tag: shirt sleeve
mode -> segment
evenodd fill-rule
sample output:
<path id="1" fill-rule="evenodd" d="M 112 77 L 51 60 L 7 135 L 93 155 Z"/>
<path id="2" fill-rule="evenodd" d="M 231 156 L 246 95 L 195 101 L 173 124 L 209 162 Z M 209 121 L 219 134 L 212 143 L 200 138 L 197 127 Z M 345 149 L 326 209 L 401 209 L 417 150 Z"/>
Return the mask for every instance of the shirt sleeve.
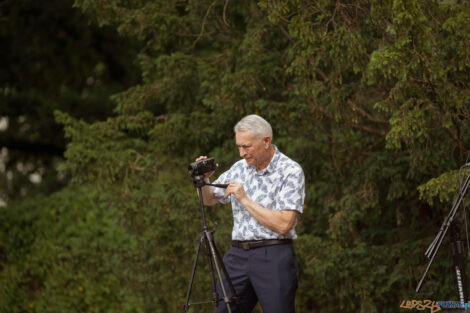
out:
<path id="1" fill-rule="evenodd" d="M 218 199 L 219 202 L 226 204 L 230 202 L 230 197 L 225 198 L 225 194 L 226 188 L 212 187 L 214 196 Z M 229 180 L 230 182 L 230 168 L 229 170 L 221 174 L 213 183 L 214 184 L 226 184 Z"/>
<path id="2" fill-rule="evenodd" d="M 305 197 L 305 179 L 304 174 L 300 166 L 297 167 L 288 173 L 282 185 L 277 198 L 276 205 L 276 210 L 296 210 L 300 213 L 303 213 L 303 209 Z"/>

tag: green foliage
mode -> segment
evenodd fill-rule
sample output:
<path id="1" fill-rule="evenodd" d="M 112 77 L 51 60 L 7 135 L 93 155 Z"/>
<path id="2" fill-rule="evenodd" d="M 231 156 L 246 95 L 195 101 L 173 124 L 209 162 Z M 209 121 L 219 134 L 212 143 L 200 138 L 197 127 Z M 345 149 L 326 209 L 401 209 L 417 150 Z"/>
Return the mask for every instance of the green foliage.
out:
<path id="1" fill-rule="evenodd" d="M 15 206 L 15 211 L 2 208 L 1 235 L 2 269 L 0 279 L 3 283 L 0 289 L 0 310 L 7 312 L 114 312 L 118 311 L 127 312 L 172 312 L 180 309 L 192 263 L 197 233 L 201 229 L 197 200 L 187 179 L 181 179 L 181 175 L 157 175 L 145 171 L 121 187 L 98 188 L 94 185 L 85 184 L 80 187 L 68 188 L 46 199 L 35 199 Z M 198 274 L 193 295 L 201 299 L 211 290 L 208 277 Z M 199 271 L 208 271 L 207 266 L 200 266 Z M 228 233 L 221 231 L 228 239 Z M 202 254 L 200 264 L 205 260 Z"/>
<path id="2" fill-rule="evenodd" d="M 60 110 L 78 118 L 82 118 L 89 122 L 101 120 L 112 114 L 114 105 L 109 96 L 137 83 L 140 75 L 137 65 L 133 60 L 138 46 L 134 40 L 120 38 L 114 28 L 99 28 L 88 20 L 78 9 L 72 8 L 72 1 L 52 0 L 47 2 L 27 0 L 23 1 L 5 0 L 0 5 L 0 56 L 3 62 L 0 72 L 0 120 L 2 124 L 0 132 L 0 203 L 7 203 L 12 200 L 36 193 L 48 194 L 65 186 L 69 177 L 57 169 L 63 160 L 66 143 L 61 126 L 54 121 L 53 110 Z"/>
<path id="3" fill-rule="evenodd" d="M 303 166 L 308 190 L 304 213 L 299 219 L 297 248 L 300 282 L 296 304 L 298 312 L 395 312 L 403 299 L 454 299 L 456 294 L 451 272 L 449 252 L 442 249 L 419 296 L 413 291 L 427 264 L 423 254 L 448 211 L 458 188 L 458 169 L 470 148 L 469 71 L 469 7 L 465 4 L 407 0 L 339 2 L 331 1 L 120 1 L 75 0 L 75 5 L 100 24 L 116 28 L 122 35 L 136 37 L 144 45 L 138 56 L 143 82 L 113 96 L 115 115 L 100 121 L 85 121 L 56 110 L 56 121 L 63 125 L 68 143 L 64 166 L 72 175 L 72 184 L 55 195 L 32 202 L 15 203 L 2 210 L 2 245 L 0 251 L 2 284 L 0 306 L 13 312 L 66 310 L 79 312 L 96 311 L 176 312 L 182 306 L 200 222 L 197 198 L 185 169 L 199 154 L 215 156 L 220 166 L 219 173 L 238 159 L 231 128 L 241 116 L 256 112 L 272 122 L 276 146 Z M 232 222 L 229 207 L 208 209 L 209 219 L 221 225 L 215 236 L 223 252 L 228 247 Z M 207 274 L 201 274 L 192 300 L 209 299 L 210 290 Z"/>
<path id="4" fill-rule="evenodd" d="M 438 195 L 440 202 L 449 203 L 456 198 L 458 193 L 462 187 L 465 178 L 469 173 L 465 170 L 460 172 L 456 171 L 452 171 L 444 173 L 438 177 L 430 179 L 429 181 L 422 185 L 417 188 L 420 193 L 420 199 L 426 200 L 429 204 L 433 205 L 433 199 Z"/>

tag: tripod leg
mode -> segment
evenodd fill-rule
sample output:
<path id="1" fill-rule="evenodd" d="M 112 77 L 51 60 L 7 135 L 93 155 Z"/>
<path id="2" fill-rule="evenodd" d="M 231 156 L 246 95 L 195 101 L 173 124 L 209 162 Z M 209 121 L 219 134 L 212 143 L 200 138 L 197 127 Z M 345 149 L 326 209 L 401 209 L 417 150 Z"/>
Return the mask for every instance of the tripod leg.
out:
<path id="1" fill-rule="evenodd" d="M 238 308 L 239 312 L 245 312 L 245 310 L 242 310 L 242 307 L 239 296 L 238 296 L 232 283 L 222 259 L 219 251 L 215 244 L 214 243 L 214 248 L 216 257 L 221 266 L 222 270 L 227 282 L 230 289 L 232 295 L 232 299 L 234 299 Z"/>
<path id="2" fill-rule="evenodd" d="M 215 250 L 215 243 L 212 236 L 211 232 L 207 230 L 206 233 L 207 241 L 209 245 L 212 260 L 216 270 L 223 295 L 223 300 L 226 305 L 228 313 L 232 313 L 232 311 L 230 305 L 230 299 L 227 294 L 223 281 L 221 272 L 219 266 L 217 256 Z M 230 281 L 230 279 L 227 275 L 227 280 Z M 216 306 L 217 308 L 217 304 L 216 302 Z"/>
<path id="3" fill-rule="evenodd" d="M 207 238 L 204 238 L 205 244 L 206 249 L 207 247 L 207 253 L 206 253 L 208 261 L 209 270 L 211 282 L 212 294 L 212 301 L 214 304 L 216 308 L 219 300 L 217 291 L 216 286 L 216 282 L 214 272 L 214 261 L 211 257 L 211 255 L 208 240 Z"/>
<path id="4" fill-rule="evenodd" d="M 465 267 L 464 252 L 463 243 L 460 237 L 460 223 L 458 220 L 454 220 L 450 226 L 450 234 L 451 242 L 450 240 L 451 249 L 453 257 L 454 265 L 454 269 L 456 274 L 456 278 L 458 294 L 459 298 L 462 303 L 466 303 L 468 299 L 467 279 L 465 271 Z"/>
<path id="5" fill-rule="evenodd" d="M 201 236 L 199 240 L 198 239 L 198 244 L 194 259 L 192 271 L 190 280 L 187 292 L 185 304 L 183 308 L 183 313 L 187 312 L 187 311 L 189 308 L 189 301 L 192 287 L 196 270 L 199 254 L 201 247 Z"/>

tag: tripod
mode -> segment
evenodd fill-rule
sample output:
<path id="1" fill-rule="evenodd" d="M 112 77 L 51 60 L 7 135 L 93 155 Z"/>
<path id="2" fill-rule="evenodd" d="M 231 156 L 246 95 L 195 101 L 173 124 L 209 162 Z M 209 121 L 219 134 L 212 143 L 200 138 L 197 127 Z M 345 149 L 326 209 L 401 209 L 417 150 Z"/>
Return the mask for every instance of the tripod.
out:
<path id="1" fill-rule="evenodd" d="M 426 251 L 425 256 L 430 259 L 427 267 L 417 286 L 416 291 L 418 294 L 423 284 L 426 276 L 439 250 L 444 238 L 450 229 L 452 254 L 454 259 L 454 269 L 456 273 L 458 291 L 458 295 L 461 302 L 465 303 L 467 299 L 467 281 L 465 273 L 465 263 L 463 259 L 463 246 L 459 238 L 458 234 L 460 227 L 458 223 L 454 219 L 460 206 L 463 205 L 464 198 L 470 186 L 470 176 L 469 174 L 461 187 L 458 196 L 453 205 L 451 210 L 445 219 L 436 237 Z M 470 162 L 462 167 L 470 166 Z"/>
<path id="2" fill-rule="evenodd" d="M 224 301 L 228 312 L 232 313 L 230 303 L 235 300 L 239 312 L 242 312 L 241 304 L 231 281 L 215 243 L 213 235 L 216 229 L 217 225 L 216 223 L 214 229 L 210 230 L 207 225 L 203 200 L 202 187 L 206 185 L 222 188 L 226 188 L 228 185 L 220 184 L 208 184 L 204 182 L 204 175 L 193 177 L 193 184 L 197 189 L 200 201 L 203 223 L 203 229 L 198 238 L 198 244 L 195 256 L 185 302 L 183 309 L 183 313 L 187 312 L 190 306 L 194 304 L 204 304 L 213 303 L 216 309 L 219 301 Z M 189 303 L 190 296 L 196 270 L 199 254 L 202 248 L 207 256 L 210 274 L 212 291 L 212 297 L 211 301 L 201 302 Z M 220 300 L 216 289 L 216 281 L 214 273 L 214 267 L 216 271 L 223 295 L 223 296 Z M 232 296 L 231 298 L 228 297 L 222 277 L 222 273 L 224 275 L 230 289 Z"/>

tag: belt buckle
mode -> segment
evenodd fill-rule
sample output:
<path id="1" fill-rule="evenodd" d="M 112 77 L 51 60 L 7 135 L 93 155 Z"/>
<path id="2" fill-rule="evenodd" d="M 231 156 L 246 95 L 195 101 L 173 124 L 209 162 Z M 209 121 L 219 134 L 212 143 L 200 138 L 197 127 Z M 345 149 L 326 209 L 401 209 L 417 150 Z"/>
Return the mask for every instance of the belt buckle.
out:
<path id="1" fill-rule="evenodd" d="M 242 249 L 246 250 L 250 250 L 250 246 L 249 242 L 239 242 L 239 245 Z"/>

